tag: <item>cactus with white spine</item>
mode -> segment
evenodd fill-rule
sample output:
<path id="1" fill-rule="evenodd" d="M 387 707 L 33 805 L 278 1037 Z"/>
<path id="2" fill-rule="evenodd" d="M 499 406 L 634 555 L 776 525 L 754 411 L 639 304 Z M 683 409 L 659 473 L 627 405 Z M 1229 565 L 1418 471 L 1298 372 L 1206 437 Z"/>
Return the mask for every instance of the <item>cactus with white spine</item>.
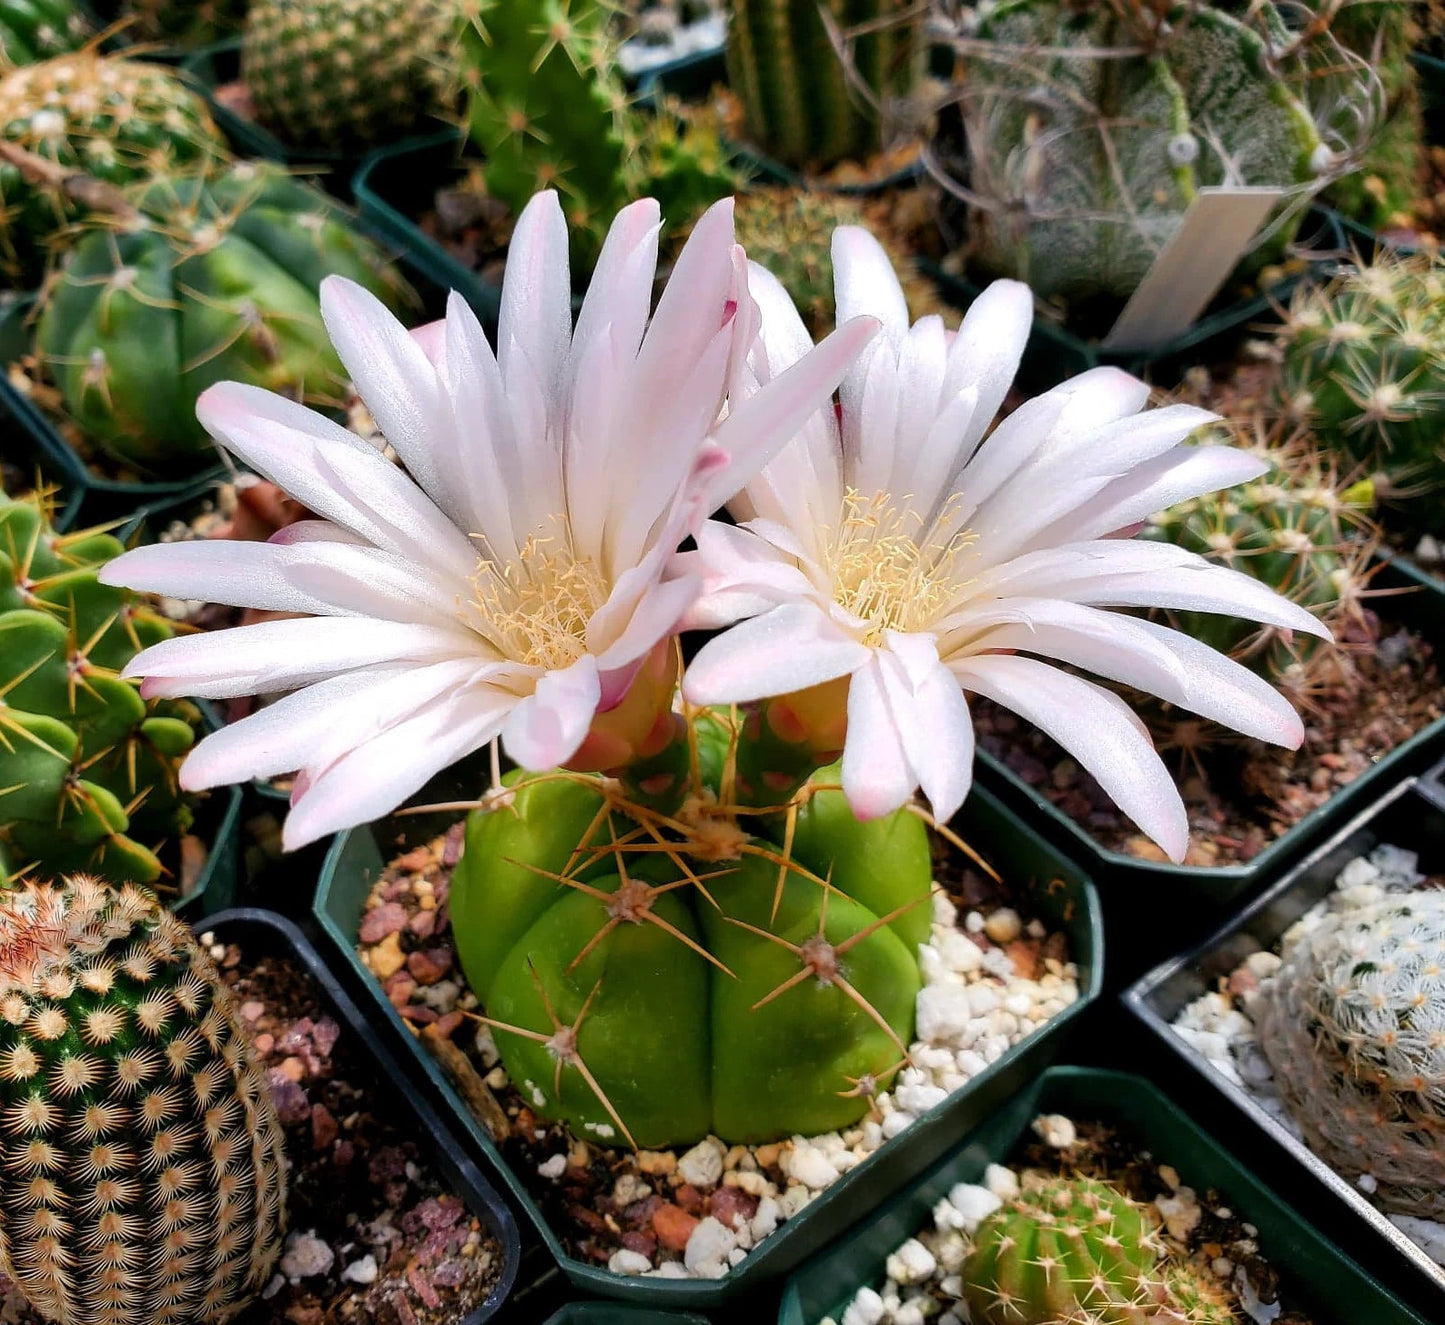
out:
<path id="1" fill-rule="evenodd" d="M 281 1130 L 267 1087 L 228 990 L 189 930 L 142 888 L 112 889 L 84 876 L 56 885 L 29 883 L 0 895 L 0 1135 L 5 1161 L 0 1190 L 0 1266 L 44 1318 L 60 1325 L 218 1325 L 236 1315 L 268 1282 L 280 1249 L 286 1187 Z"/>

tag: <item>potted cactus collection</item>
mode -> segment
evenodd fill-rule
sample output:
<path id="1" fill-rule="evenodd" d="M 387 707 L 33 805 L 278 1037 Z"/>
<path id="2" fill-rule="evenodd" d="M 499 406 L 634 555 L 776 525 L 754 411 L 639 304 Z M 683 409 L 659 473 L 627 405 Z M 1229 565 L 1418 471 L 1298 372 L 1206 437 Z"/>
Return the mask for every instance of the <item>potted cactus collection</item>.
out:
<path id="1" fill-rule="evenodd" d="M 1433 0 L 847 0 L 0 0 L 0 1319 L 13 1325 L 724 1322 L 748 1313 L 800 1325 L 1408 1325 L 1445 1317 L 1438 912 L 1445 760 L 1445 274 L 1440 253 L 1445 20 Z"/>

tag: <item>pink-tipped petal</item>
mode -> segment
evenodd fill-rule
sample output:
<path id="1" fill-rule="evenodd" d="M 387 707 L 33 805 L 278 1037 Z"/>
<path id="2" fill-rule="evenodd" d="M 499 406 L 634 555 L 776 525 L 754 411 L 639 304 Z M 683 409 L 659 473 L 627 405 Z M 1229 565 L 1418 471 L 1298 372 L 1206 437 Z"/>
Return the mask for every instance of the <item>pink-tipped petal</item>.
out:
<path id="1" fill-rule="evenodd" d="M 848 698 L 848 721 L 842 768 L 843 788 L 850 808 L 859 820 L 868 821 L 893 812 L 907 802 L 918 782 L 907 758 L 897 719 L 890 705 L 883 671 L 889 660 L 877 654 L 851 675 Z"/>
<path id="2" fill-rule="evenodd" d="M 502 731 L 503 744 L 509 756 L 525 769 L 544 770 L 562 764 L 574 754 L 586 736 L 601 699 L 601 689 L 596 658 L 588 654 L 564 670 L 545 673 L 538 681 L 533 694 L 519 701 L 509 714 Z"/>

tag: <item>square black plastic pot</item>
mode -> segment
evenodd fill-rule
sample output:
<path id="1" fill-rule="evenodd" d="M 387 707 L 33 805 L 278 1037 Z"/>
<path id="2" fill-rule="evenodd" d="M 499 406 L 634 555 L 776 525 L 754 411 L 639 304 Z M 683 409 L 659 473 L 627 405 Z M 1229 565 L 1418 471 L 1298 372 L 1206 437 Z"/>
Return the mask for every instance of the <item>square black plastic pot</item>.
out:
<path id="1" fill-rule="evenodd" d="M 782 1274 L 837 1238 L 861 1213 L 886 1199 L 940 1156 L 964 1133 L 1032 1081 L 1057 1054 L 1065 1036 L 1101 991 L 1104 953 L 1097 897 L 1088 876 L 1034 836 L 987 791 L 974 790 L 952 827 L 1025 892 L 1020 909 L 1066 931 L 1079 973 L 1080 997 L 1075 1003 L 837 1181 L 720 1280 L 681 1280 L 619 1275 L 569 1256 L 518 1174 L 506 1165 L 487 1133 L 401 1019 L 357 954 L 356 942 L 366 898 L 389 858 L 444 831 L 457 814 L 402 816 L 338 835 L 323 867 L 314 913 L 330 953 L 373 1016 L 405 1050 L 412 1069 L 445 1104 L 447 1115 L 469 1146 L 499 1174 L 518 1206 L 530 1217 L 567 1278 L 585 1292 L 642 1306 L 712 1308 Z M 485 775 L 478 769 L 475 777 L 455 770 L 424 789 L 414 803 L 431 804 L 475 794 Z"/>
<path id="2" fill-rule="evenodd" d="M 496 1286 L 481 1305 L 456 1321 L 454 1325 L 481 1325 L 501 1309 L 516 1280 L 521 1254 L 519 1230 L 511 1212 L 427 1101 L 395 1086 L 401 1079 L 401 1070 L 362 1011 L 340 985 L 300 929 L 291 921 L 267 910 L 242 908 L 221 912 L 195 925 L 198 931 L 212 935 L 219 944 L 239 944 L 247 958 L 264 955 L 288 958 L 305 971 L 335 1021 L 343 1027 L 349 1043 L 367 1068 L 371 1086 L 403 1123 L 403 1131 L 414 1137 L 456 1195 L 487 1230 L 502 1250 L 502 1267 Z"/>
<path id="3" fill-rule="evenodd" d="M 922 1228 L 932 1227 L 931 1209 L 957 1182 L 977 1182 L 989 1162 L 1003 1162 L 1037 1114 L 1058 1112 L 1073 1117 L 1107 1122 L 1120 1128 L 1158 1160 L 1176 1168 L 1184 1183 L 1200 1191 L 1216 1188 L 1234 1211 L 1258 1229 L 1262 1255 L 1310 1306 L 1317 1325 L 1425 1325 L 1426 1318 L 1415 1314 L 1269 1189 L 1212 1136 L 1155 1087 L 1140 1077 L 1090 1068 L 1056 1067 L 1008 1102 L 909 1187 L 797 1273 L 787 1283 L 779 1319 L 780 1325 L 814 1325 L 826 1314 L 838 1319 L 858 1289 L 883 1282 L 887 1256 Z"/>
<path id="4" fill-rule="evenodd" d="M 1428 778 L 1401 781 L 1270 886 L 1242 912 L 1198 946 L 1159 965 L 1126 991 L 1122 1000 L 1128 1012 L 1149 1031 L 1148 1041 L 1157 1070 L 1209 1115 L 1209 1121 L 1288 1199 L 1309 1211 L 1322 1232 L 1346 1246 L 1366 1266 L 1435 1321 L 1445 1320 L 1445 1268 L 1435 1264 L 1348 1180 L 1336 1173 L 1244 1090 L 1228 1080 L 1172 1029 L 1173 1020 L 1194 1000 L 1215 990 L 1250 954 L 1274 948 L 1288 928 L 1332 891 L 1343 866 L 1383 842 L 1419 852 L 1422 872 L 1445 873 L 1445 788 Z"/>
<path id="5" fill-rule="evenodd" d="M 1149 968 L 1160 952 L 1180 949 L 1196 942 L 1222 920 L 1237 901 L 1288 866 L 1392 784 L 1420 772 L 1445 753 L 1445 717 L 1416 733 L 1270 844 L 1248 863 L 1211 867 L 1192 867 L 1146 860 L 1104 847 L 1089 832 L 992 754 L 978 752 L 978 777 L 1024 820 L 1073 859 L 1078 860 L 1101 887 L 1110 952 L 1109 988 L 1120 988 Z M 1404 561 L 1386 558 L 1372 582 L 1373 588 L 1404 591 L 1387 599 L 1389 615 L 1430 642 L 1438 657 L 1445 661 L 1445 585 Z M 1170 906 L 1159 907 L 1160 897 L 1170 898 Z"/>

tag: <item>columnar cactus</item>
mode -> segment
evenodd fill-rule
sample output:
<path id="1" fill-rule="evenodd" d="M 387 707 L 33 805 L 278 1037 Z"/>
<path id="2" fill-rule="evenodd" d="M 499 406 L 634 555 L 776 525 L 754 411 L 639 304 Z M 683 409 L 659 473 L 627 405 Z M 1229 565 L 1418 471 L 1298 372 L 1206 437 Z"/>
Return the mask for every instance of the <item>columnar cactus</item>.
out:
<path id="1" fill-rule="evenodd" d="M 1262 984 L 1254 1016 L 1261 1048 L 1272 1066 L 1280 1095 L 1312 1149 L 1349 1180 L 1368 1175 L 1375 1183 L 1373 1199 L 1389 1211 L 1435 1219 L 1445 1216 L 1445 1049 L 1439 1029 L 1445 1010 L 1445 892 L 1425 890 L 1333 911 L 1285 944 L 1281 969 Z"/>
<path id="2" fill-rule="evenodd" d="M 102 185 L 121 186 L 174 170 L 207 168 L 222 158 L 225 144 L 200 98 L 167 68 L 84 50 L 19 69 L 0 79 L 0 140 L 68 171 L 80 171 Z M 18 285 L 37 277 L 48 244 L 84 210 L 62 182 L 39 182 L 11 160 L 0 157 L 0 271 Z"/>
<path id="3" fill-rule="evenodd" d="M 1040 1177 L 980 1224 L 961 1272 L 965 1300 L 976 1325 L 1054 1325 L 1058 1322 L 1087 1322 L 1091 1325 L 1144 1325 L 1184 1319 L 1168 1310 L 1168 1289 L 1158 1270 L 1164 1251 L 1145 1210 L 1115 1188 L 1094 1179 Z"/>
<path id="4" fill-rule="evenodd" d="M 243 43 L 243 74 L 258 120 L 288 143 L 325 148 L 359 148 L 409 133 L 430 116 L 446 114 L 455 80 L 453 48 L 463 22 L 460 0 L 254 0 L 247 13 Z"/>
<path id="5" fill-rule="evenodd" d="M 967 142 L 971 257 L 985 270 L 1024 279 L 1041 295 L 1070 301 L 1128 298 L 1175 230 L 1200 187 L 1228 182 L 1285 187 L 1299 195 L 1325 182 L 1335 154 L 1324 144 L 1310 109 L 1277 66 L 1269 26 L 1251 27 L 1220 5 L 1124 3 L 1083 6 L 1064 0 L 1003 0 L 981 12 L 966 49 L 966 76 L 959 91 Z M 1251 11 L 1279 23 L 1268 4 Z"/>
<path id="6" fill-rule="evenodd" d="M 241 380 L 316 403 L 343 403 L 346 376 L 322 326 L 317 287 L 332 272 L 349 276 L 399 308 L 410 293 L 377 247 L 350 227 L 346 214 L 317 190 L 272 167 L 244 165 L 209 180 L 194 176 L 162 178 L 133 194 L 136 216 L 94 217 L 92 232 L 77 242 L 42 295 L 36 348 L 41 364 L 58 384 L 67 409 L 84 433 L 125 465 L 143 473 L 174 476 L 213 457 L 212 443 L 196 418 L 195 403 L 202 390 L 220 380 Z"/>
<path id="7" fill-rule="evenodd" d="M 1445 436 L 1445 261 L 1423 257 L 1391 257 L 1343 274 L 1327 287 L 1297 290 L 1279 333 L 1283 357 L 1280 390 L 1283 410 L 1349 459 L 1383 471 L 1394 490 L 1433 489 L 1445 478 L 1441 436 Z"/>
<path id="8" fill-rule="evenodd" d="M 57 886 L 32 882 L 0 895 L 0 1134 L 5 1160 L 0 1192 L 0 1266 L 43 1317 L 60 1325 L 218 1325 L 237 1314 L 267 1283 L 280 1249 L 286 1190 L 280 1124 L 229 992 L 187 928 L 141 888 L 114 889 L 79 875 Z"/>
<path id="9" fill-rule="evenodd" d="M 912 92 L 920 74 L 922 46 L 917 6 L 906 0 L 781 0 L 733 0 L 728 31 L 727 58 L 730 86 L 744 104 L 749 134 L 756 144 L 781 161 L 796 166 L 827 166 L 845 158 L 863 158 L 881 146 L 882 111 Z M 851 84 L 848 71 L 819 10 L 827 10 L 840 32 L 869 24 L 869 30 L 855 41 L 848 59 L 879 106 L 870 107 Z"/>
<path id="10" fill-rule="evenodd" d="M 823 769 L 792 803 L 770 815 L 741 808 L 736 797 L 736 740 L 727 719 L 703 715 L 693 722 L 693 771 L 657 800 L 668 775 L 641 767 L 635 795 L 610 780 L 568 773 L 518 777 L 471 818 L 449 897 L 459 956 L 514 1082 L 539 1116 L 563 1120 L 585 1140 L 650 1147 L 686 1143 L 711 1133 L 738 1144 L 830 1131 L 856 1122 L 905 1058 L 920 981 L 916 946 L 930 934 L 931 863 L 925 825 L 909 810 L 861 825 L 849 813 L 838 785 L 839 768 Z"/>
<path id="11" fill-rule="evenodd" d="M 10 0 L 0 8 L 0 71 L 10 66 L 26 65 L 81 47 L 92 35 L 91 24 L 71 0 Z"/>
<path id="12" fill-rule="evenodd" d="M 88 531 L 59 536 L 50 528 L 38 498 L 10 499 L 0 492 L 0 887 L 14 873 L 34 864 L 44 876 L 83 870 L 117 882 L 157 880 L 163 869 L 150 844 L 173 837 L 190 825 L 191 811 L 177 784 L 180 760 L 192 744 L 199 715 L 190 704 L 142 699 L 135 683 L 121 679 L 120 672 L 139 649 L 172 635 L 171 626 L 125 590 L 98 583 L 97 570 L 123 549 L 112 536 Z"/>

